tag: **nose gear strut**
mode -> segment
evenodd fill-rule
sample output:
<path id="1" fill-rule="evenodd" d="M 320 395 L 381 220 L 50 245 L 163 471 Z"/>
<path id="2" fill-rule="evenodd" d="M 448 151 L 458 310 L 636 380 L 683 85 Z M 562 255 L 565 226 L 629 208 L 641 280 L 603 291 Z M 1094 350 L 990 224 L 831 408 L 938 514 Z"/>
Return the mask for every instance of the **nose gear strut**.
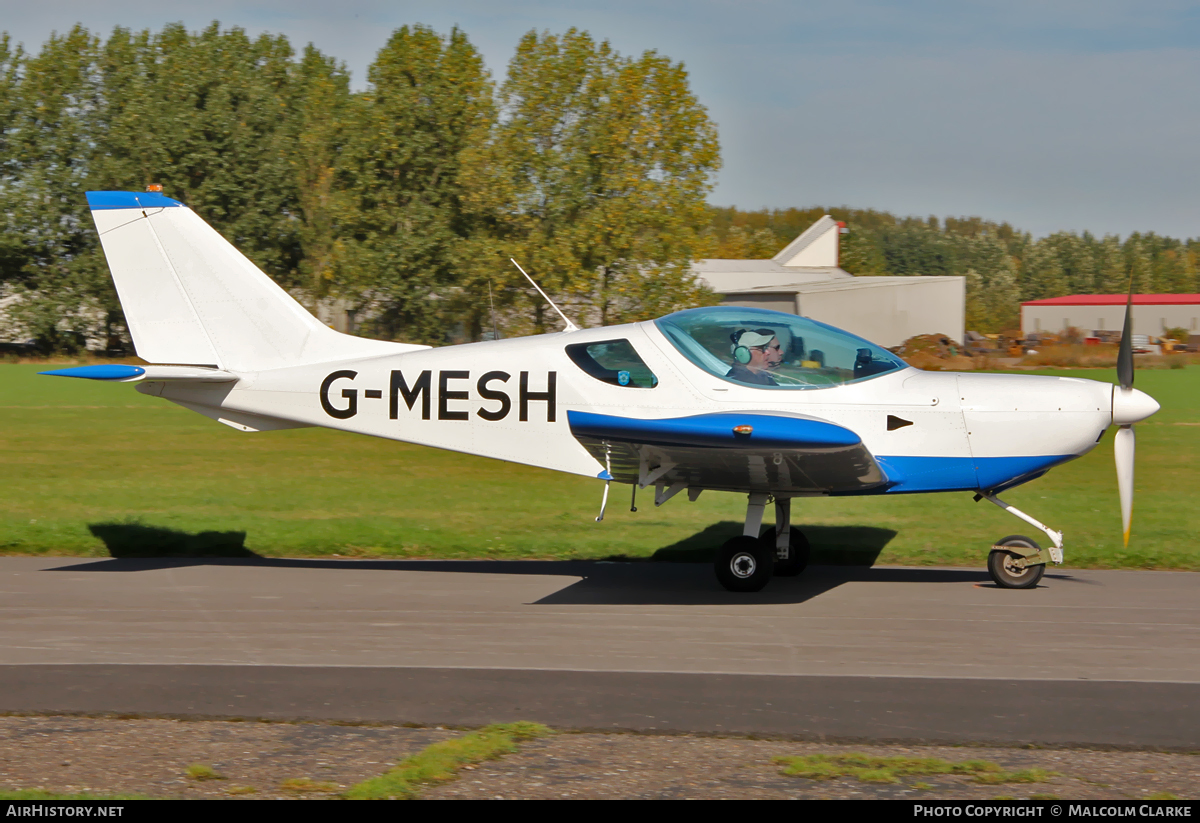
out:
<path id="1" fill-rule="evenodd" d="M 1050 538 L 1054 545 L 1044 550 L 1028 539 L 1011 536 L 994 545 L 989 556 L 989 573 L 996 585 L 1003 588 L 1030 588 L 1041 578 L 1041 570 L 1033 568 L 1051 562 L 1057 565 L 1063 563 L 1063 533 L 1050 528 L 1034 518 L 998 498 L 993 494 L 981 492 L 975 495 L 975 500 L 985 499 L 1043 532 Z M 1037 575 L 1025 576 L 1026 570 L 1038 571 Z"/>

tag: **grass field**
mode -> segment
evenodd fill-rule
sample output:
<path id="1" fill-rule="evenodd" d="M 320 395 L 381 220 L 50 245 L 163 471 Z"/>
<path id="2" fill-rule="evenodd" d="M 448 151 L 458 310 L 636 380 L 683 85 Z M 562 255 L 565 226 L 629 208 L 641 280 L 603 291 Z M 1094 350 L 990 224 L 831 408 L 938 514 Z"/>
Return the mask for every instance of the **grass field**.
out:
<path id="1" fill-rule="evenodd" d="M 487 558 L 640 558 L 701 560 L 741 526 L 744 496 L 709 492 L 692 504 L 682 495 L 655 510 L 649 490 L 639 495 L 639 512 L 628 512 L 628 487 L 614 485 L 606 521 L 596 524 L 602 482 L 318 428 L 246 435 L 127 386 L 36 376 L 46 366 L 0 365 L 0 455 L 5 475 L 0 511 L 0 553 L 91 556 L 214 555 Z M 1158 399 L 1164 410 L 1138 428 L 1137 492 L 1132 545 L 1123 549 L 1110 431 L 1094 452 L 1004 496 L 1008 501 L 1066 533 L 1067 565 L 1098 568 L 1200 569 L 1195 498 L 1200 485 L 1200 367 L 1140 371 L 1136 385 Z M 1026 533 L 1043 543 L 1043 536 L 986 502 L 975 504 L 968 493 L 800 500 L 793 516 L 811 538 L 818 562 L 982 566 L 991 542 L 1010 533 Z M 1113 370 L 1041 371 L 1113 381 Z"/>

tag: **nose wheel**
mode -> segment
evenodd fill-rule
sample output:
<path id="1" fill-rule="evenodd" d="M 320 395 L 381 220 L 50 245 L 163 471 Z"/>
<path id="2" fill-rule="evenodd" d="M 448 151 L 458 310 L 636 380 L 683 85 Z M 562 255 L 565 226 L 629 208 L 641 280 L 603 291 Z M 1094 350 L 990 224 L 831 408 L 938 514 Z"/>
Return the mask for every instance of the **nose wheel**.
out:
<path id="1" fill-rule="evenodd" d="M 1051 540 L 1053 545 L 1044 552 L 1036 542 L 1022 535 L 1011 535 L 994 544 L 988 559 L 988 570 L 993 581 L 1000 588 L 1021 589 L 1034 588 L 1043 577 L 1046 562 L 1063 563 L 1063 533 L 1052 529 L 1025 513 L 999 499 L 995 494 L 982 491 L 974 496 L 976 502 L 985 499 L 1029 524 L 1042 530 Z"/>
<path id="2" fill-rule="evenodd" d="M 988 570 L 992 579 L 998 587 L 1013 589 L 1026 589 L 1035 587 L 1041 579 L 1045 570 L 1044 562 L 1027 566 L 1024 561 L 1028 555 L 1037 553 L 1040 549 L 1037 543 L 1026 537 L 1019 535 L 1012 535 L 996 543 L 988 558 Z M 1014 550 L 1004 550 L 1005 546 L 1011 546 Z"/>

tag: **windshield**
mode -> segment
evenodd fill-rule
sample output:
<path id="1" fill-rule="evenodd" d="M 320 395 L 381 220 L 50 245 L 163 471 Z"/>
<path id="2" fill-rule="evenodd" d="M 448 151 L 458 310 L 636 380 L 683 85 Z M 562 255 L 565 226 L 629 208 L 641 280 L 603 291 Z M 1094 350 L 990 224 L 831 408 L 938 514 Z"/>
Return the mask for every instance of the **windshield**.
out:
<path id="1" fill-rule="evenodd" d="M 803 389 L 824 388 L 862 380 L 907 367 L 904 362 L 883 348 L 841 330 L 807 318 L 767 310 L 725 306 L 686 310 L 668 315 L 654 322 L 685 358 L 709 373 L 731 382 L 765 388 Z"/>

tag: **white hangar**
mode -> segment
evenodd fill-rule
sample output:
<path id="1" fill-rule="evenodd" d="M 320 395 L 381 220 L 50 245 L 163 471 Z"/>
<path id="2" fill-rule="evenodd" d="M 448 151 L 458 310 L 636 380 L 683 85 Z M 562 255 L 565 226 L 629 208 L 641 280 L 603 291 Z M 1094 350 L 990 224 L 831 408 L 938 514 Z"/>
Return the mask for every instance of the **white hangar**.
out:
<path id="1" fill-rule="evenodd" d="M 965 277 L 955 276 L 855 276 L 840 267 L 840 236 L 847 228 L 826 214 L 770 260 L 705 259 L 694 262 L 692 271 L 722 297 L 725 304 L 777 310 L 804 316 L 833 325 L 886 347 L 896 347 L 912 336 L 923 334 L 945 334 L 961 342 L 965 329 Z"/>

